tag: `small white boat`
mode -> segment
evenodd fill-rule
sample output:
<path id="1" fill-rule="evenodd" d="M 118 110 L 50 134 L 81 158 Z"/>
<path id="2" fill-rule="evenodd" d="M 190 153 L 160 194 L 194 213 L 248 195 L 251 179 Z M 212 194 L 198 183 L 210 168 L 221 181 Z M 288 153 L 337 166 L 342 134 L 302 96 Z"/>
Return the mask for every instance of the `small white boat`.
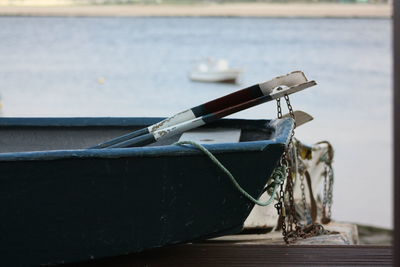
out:
<path id="1" fill-rule="evenodd" d="M 225 60 L 221 59 L 214 59 L 210 58 L 203 62 L 202 62 L 192 69 L 190 73 L 189 78 L 194 81 L 205 82 L 224 82 L 235 83 L 242 70 L 238 69 L 234 69 L 229 67 L 229 63 Z"/>
<path id="2" fill-rule="evenodd" d="M 2 113 L 3 106 L 2 97 L 0 93 L 0 115 L 1 117 Z"/>

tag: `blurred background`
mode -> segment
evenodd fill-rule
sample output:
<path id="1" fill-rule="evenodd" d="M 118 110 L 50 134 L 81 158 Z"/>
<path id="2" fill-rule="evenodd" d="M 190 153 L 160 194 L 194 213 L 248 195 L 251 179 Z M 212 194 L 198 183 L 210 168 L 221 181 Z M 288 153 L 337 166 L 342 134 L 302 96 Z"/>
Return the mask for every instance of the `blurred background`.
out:
<path id="1" fill-rule="evenodd" d="M 164 117 L 234 91 L 295 70 L 303 70 L 309 78 L 317 81 L 319 85 L 290 97 L 294 109 L 303 110 L 314 116 L 314 121 L 297 129 L 296 137 L 305 143 L 312 144 L 322 140 L 329 140 L 336 150 L 334 166 L 336 177 L 334 192 L 333 219 L 343 221 L 392 228 L 392 105 L 391 1 L 384 0 L 302 1 L 249 1 L 132 0 L 0 0 L 0 88 L 2 117 L 85 117 L 89 116 Z M 235 84 L 201 83 L 189 79 L 190 72 L 198 63 L 207 58 L 223 59 L 233 67 L 243 71 Z M 238 113 L 231 117 L 254 119 L 270 119 L 276 117 L 276 106 L 273 102 Z"/>

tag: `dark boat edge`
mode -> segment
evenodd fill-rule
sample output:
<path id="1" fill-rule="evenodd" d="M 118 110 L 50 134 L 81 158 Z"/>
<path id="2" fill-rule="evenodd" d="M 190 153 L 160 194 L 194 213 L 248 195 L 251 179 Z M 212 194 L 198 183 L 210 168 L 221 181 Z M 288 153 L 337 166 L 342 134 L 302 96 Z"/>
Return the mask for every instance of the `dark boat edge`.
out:
<path id="1" fill-rule="evenodd" d="M 139 147 L 125 148 L 103 149 L 99 150 L 93 149 L 57 150 L 46 151 L 20 152 L 14 152 L 0 153 L 0 161 L 53 160 L 69 158 L 101 158 L 140 157 L 147 156 L 149 157 L 187 155 L 193 155 L 203 153 L 197 149 L 186 146 L 168 145 L 163 146 Z M 275 144 L 279 144 L 284 145 L 288 143 L 289 133 L 293 128 L 293 121 L 290 117 L 285 119 L 267 120 L 224 119 L 207 126 L 212 127 L 213 125 L 226 126 L 236 125 L 239 122 L 252 122 L 254 125 L 268 127 L 273 129 L 272 138 L 267 140 L 252 141 L 236 143 L 230 143 L 210 144 L 204 146 L 211 152 L 216 154 L 245 151 L 263 151 L 268 145 Z M 117 125 L 136 126 L 159 121 L 164 118 L 0 118 L 0 127 L 26 127 L 32 126 L 39 127 L 49 127 L 56 126 L 61 127 L 110 126 Z"/>
<path id="2" fill-rule="evenodd" d="M 222 172 L 212 167 L 212 163 L 195 148 L 170 145 L 165 146 L 95 150 L 92 149 L 1 153 L 0 160 L 3 169 L 2 188 L 7 197 L 2 209 L 2 228 L 10 230 L 3 239 L 2 245 L 7 256 L 3 261 L 12 263 L 23 250 L 26 255 L 18 260 L 21 265 L 50 263 L 77 262 L 94 258 L 101 258 L 130 253 L 238 232 L 254 205 L 236 191 L 227 179 L 222 179 Z M 256 121 L 272 132 L 268 140 L 210 145 L 205 146 L 213 153 L 221 153 L 218 157 L 225 166 L 234 173 L 241 185 L 252 195 L 256 197 L 260 195 L 263 188 L 289 140 L 294 123 L 291 118 L 270 121 L 264 120 Z M 251 169 L 252 178 L 248 180 L 248 169 L 242 167 L 244 157 L 248 161 L 247 167 Z M 207 173 L 192 170 L 199 168 L 199 163 L 204 164 L 202 168 Z M 218 123 L 232 123 L 233 120 L 222 120 Z M 26 227 L 26 221 L 30 221 L 30 226 L 35 232 Z M 24 210 L 24 217 L 20 216 L 19 210 Z M 36 233 L 40 233 L 40 239 L 36 239 Z M 204 192 L 208 194 L 205 203 Z M 246 122 L 250 120 L 236 120 Z M 203 213 L 211 217 L 206 218 Z M 81 159 L 85 159 L 83 165 Z"/>

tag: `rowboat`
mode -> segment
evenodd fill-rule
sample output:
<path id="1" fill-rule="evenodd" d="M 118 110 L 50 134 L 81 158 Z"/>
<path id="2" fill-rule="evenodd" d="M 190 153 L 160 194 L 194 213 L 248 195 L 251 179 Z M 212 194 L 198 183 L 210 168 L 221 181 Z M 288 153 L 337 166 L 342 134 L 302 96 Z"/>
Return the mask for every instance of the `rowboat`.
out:
<path id="1" fill-rule="evenodd" d="M 231 68 L 226 60 L 220 59 L 209 59 L 200 63 L 192 69 L 189 75 L 189 78 L 194 81 L 203 82 L 217 82 L 232 83 L 236 83 L 237 79 L 242 72 L 243 71 L 239 69 Z"/>
<path id="2" fill-rule="evenodd" d="M 148 249 L 205 239 L 239 232 L 254 205 L 236 189 L 223 172 L 202 152 L 193 147 L 174 144 L 181 136 L 173 136 L 142 147 L 93 149 L 86 149 L 105 140 L 160 122 L 163 118 L 0 118 L 0 187 L 2 199 L 0 203 L 1 259 L 4 266 L 50 264 L 82 261 L 142 251 Z M 254 120 L 222 119 L 206 125 L 201 128 L 211 130 L 240 129 L 240 141 L 235 143 L 210 143 L 205 145 L 235 176 L 239 184 L 253 197 L 258 198 L 262 193 L 288 142 L 294 124 L 291 117 L 277 120 Z"/>

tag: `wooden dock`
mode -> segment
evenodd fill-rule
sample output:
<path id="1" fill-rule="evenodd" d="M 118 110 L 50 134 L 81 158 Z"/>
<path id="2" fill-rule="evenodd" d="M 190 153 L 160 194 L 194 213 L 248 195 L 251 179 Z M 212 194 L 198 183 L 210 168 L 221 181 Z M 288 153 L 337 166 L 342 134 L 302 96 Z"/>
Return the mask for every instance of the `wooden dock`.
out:
<path id="1" fill-rule="evenodd" d="M 299 246 L 247 244 L 243 245 L 239 244 L 232 244 L 228 242 L 226 243 L 213 244 L 207 243 L 180 245 L 178 246 L 152 250 L 134 254 L 74 265 L 72 266 L 89 267 L 116 267 L 139 266 L 295 266 L 363 266 L 392 266 L 393 251 L 391 246 L 384 246 L 330 245 L 326 246 L 316 245 Z"/>
<path id="2" fill-rule="evenodd" d="M 393 246 L 358 245 L 358 234 L 356 225 L 341 223 L 333 223 L 324 228 L 336 233 L 298 240 L 294 245 L 284 245 L 280 232 L 276 232 L 264 234 L 241 234 L 221 237 L 200 242 L 150 250 L 138 253 L 73 265 L 83 267 L 116 267 L 139 266 L 356 266 L 393 266 Z"/>

